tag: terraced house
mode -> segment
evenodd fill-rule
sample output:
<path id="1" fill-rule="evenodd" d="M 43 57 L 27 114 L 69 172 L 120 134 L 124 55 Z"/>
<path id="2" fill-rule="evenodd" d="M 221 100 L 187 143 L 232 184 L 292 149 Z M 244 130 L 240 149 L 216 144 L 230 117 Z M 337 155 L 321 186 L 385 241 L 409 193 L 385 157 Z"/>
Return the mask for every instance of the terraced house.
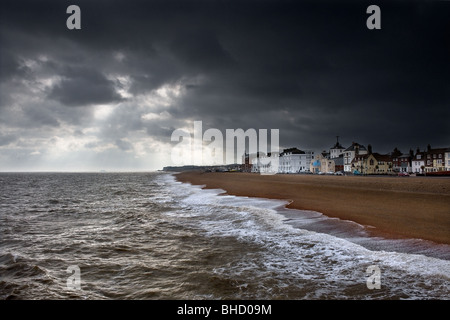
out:
<path id="1" fill-rule="evenodd" d="M 420 151 L 420 149 L 417 149 L 411 163 L 412 165 L 412 172 L 415 173 L 440 172 L 445 171 L 450 171 L 450 148 L 432 148 L 429 144 L 426 151 Z"/>
<path id="2" fill-rule="evenodd" d="M 412 159 L 414 158 L 414 154 L 413 150 L 410 150 L 408 154 L 402 154 L 396 147 L 391 154 L 391 155 L 393 163 L 393 170 L 394 172 L 405 173 L 411 173 L 413 172 L 412 165 Z"/>
<path id="3" fill-rule="evenodd" d="M 412 169 L 412 173 L 423 173 L 425 168 L 426 152 L 422 151 L 418 148 L 413 158 L 411 163 Z"/>
<path id="4" fill-rule="evenodd" d="M 435 172 L 446 171 L 445 158 L 446 152 L 448 152 L 449 148 L 440 148 L 432 149 L 430 145 L 428 145 L 426 153 L 425 168 L 425 172 Z"/>
<path id="5" fill-rule="evenodd" d="M 352 145 L 343 151 L 344 157 L 344 171 L 347 172 L 353 172 L 354 170 L 353 164 L 352 161 L 353 161 L 355 157 L 365 155 L 368 153 L 367 149 L 362 145 L 359 144 L 353 141 Z"/>

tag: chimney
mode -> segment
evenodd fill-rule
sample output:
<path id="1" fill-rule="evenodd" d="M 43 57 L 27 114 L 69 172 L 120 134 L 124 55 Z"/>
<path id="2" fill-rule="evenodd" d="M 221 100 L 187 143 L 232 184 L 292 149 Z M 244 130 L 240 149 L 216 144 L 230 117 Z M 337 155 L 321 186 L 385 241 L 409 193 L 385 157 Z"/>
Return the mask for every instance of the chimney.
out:
<path id="1" fill-rule="evenodd" d="M 368 154 L 372 154 L 372 147 L 370 143 L 368 146 Z"/>

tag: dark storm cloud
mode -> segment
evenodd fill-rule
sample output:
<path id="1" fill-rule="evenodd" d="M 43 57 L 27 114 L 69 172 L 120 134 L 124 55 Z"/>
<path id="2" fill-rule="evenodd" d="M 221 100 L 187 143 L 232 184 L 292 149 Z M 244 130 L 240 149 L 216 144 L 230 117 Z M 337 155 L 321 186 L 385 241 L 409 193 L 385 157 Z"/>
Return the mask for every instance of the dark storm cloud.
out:
<path id="1" fill-rule="evenodd" d="M 61 83 L 53 87 L 48 98 L 55 99 L 68 106 L 81 106 L 93 104 L 105 104 L 117 102 L 122 100 L 121 96 L 115 91 L 114 82 L 107 79 L 105 76 L 98 72 L 91 69 L 83 68 L 79 70 L 71 70 L 71 72 L 64 75 L 66 79 L 62 80 Z"/>
<path id="2" fill-rule="evenodd" d="M 0 66 L 1 70 L 0 75 L 0 81 L 3 81 L 4 79 L 8 79 L 17 74 L 21 71 L 20 66 L 18 62 L 11 53 L 6 50 L 2 50 L 2 53 L 0 57 Z"/>
<path id="3" fill-rule="evenodd" d="M 345 145 L 355 141 L 373 145 L 376 151 L 386 152 L 397 146 L 405 148 L 428 145 L 450 145 L 449 119 L 450 65 L 449 61 L 450 7 L 449 2 L 379 2 L 382 13 L 382 30 L 367 30 L 366 25 L 368 2 L 292 1 L 76 1 L 82 12 L 82 30 L 70 31 L 65 27 L 65 9 L 73 2 L 57 1 L 6 1 L 2 6 L 1 21 L 1 80 L 11 86 L 11 80 L 30 77 L 57 76 L 61 79 L 43 92 L 48 99 L 61 103 L 61 108 L 101 104 L 122 104 L 116 114 L 110 116 L 100 134 L 124 150 L 129 150 L 124 142 L 128 132 L 143 130 L 150 136 L 169 142 L 171 130 L 183 125 L 183 120 L 202 120 L 205 128 L 280 128 L 281 144 L 288 147 L 329 148 L 338 134 Z M 185 89 L 182 98 L 164 108 L 171 117 L 162 121 L 144 121 L 139 117 L 145 112 L 125 101 L 117 91 L 122 83 L 114 80 L 115 75 L 129 77 L 129 92 L 134 95 L 147 94 L 167 84 L 179 84 Z M 23 58 L 33 59 L 44 54 L 48 59 L 39 70 L 25 70 Z M 70 121 L 71 112 L 59 111 L 53 115 L 55 125 L 59 120 Z M 81 110 L 77 118 L 93 113 L 87 108 L 68 108 Z M 2 101 L 9 101 L 7 92 L 2 91 Z"/>
<path id="4" fill-rule="evenodd" d="M 170 40 L 169 49 L 180 61 L 194 70 L 199 69 L 212 71 L 225 69 L 232 66 L 235 63 L 230 55 L 220 43 L 216 35 L 211 30 L 200 28 L 197 30 L 182 30 L 174 37 Z"/>

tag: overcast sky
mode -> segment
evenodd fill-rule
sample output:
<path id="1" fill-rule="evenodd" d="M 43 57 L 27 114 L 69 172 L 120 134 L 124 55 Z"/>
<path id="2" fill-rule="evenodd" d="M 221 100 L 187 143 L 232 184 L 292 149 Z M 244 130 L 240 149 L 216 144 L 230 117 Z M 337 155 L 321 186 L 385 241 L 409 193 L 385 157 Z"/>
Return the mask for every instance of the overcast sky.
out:
<path id="1" fill-rule="evenodd" d="M 203 121 L 203 129 L 280 129 L 280 146 L 321 151 L 334 145 L 337 134 L 345 148 L 355 141 L 365 145 L 371 144 L 375 152 L 386 153 L 397 147 L 405 153 L 418 147 L 450 147 L 450 1 L 389 2 L 338 1 L 134 1 L 28 1 L 2 1 L 0 15 L 0 171 L 29 170 L 155 170 L 171 164 L 171 134 L 177 128 L 192 129 L 194 120 Z M 367 6 L 378 3 L 381 10 L 381 30 L 370 30 L 366 28 Z M 81 8 L 81 30 L 70 30 L 66 28 L 67 6 L 75 4 Z"/>

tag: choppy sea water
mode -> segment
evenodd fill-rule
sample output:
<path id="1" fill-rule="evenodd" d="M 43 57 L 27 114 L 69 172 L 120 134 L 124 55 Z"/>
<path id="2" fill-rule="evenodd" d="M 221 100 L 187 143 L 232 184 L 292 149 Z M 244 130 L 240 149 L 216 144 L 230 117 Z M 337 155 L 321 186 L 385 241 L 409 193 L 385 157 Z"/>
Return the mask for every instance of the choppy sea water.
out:
<path id="1" fill-rule="evenodd" d="M 219 195 L 223 190 L 204 190 L 200 187 L 177 182 L 172 174 L 156 172 L 152 173 L 0 173 L 0 299 L 372 299 L 450 299 L 450 246 L 416 239 L 396 240 L 370 237 L 365 228 L 354 223 L 328 218 L 319 213 L 285 209 L 283 201 Z M 368 266 L 376 266 L 379 271 L 377 275 L 367 272 Z M 67 271 L 74 266 L 79 268 L 79 274 Z M 379 289 L 368 286 L 379 283 Z"/>

